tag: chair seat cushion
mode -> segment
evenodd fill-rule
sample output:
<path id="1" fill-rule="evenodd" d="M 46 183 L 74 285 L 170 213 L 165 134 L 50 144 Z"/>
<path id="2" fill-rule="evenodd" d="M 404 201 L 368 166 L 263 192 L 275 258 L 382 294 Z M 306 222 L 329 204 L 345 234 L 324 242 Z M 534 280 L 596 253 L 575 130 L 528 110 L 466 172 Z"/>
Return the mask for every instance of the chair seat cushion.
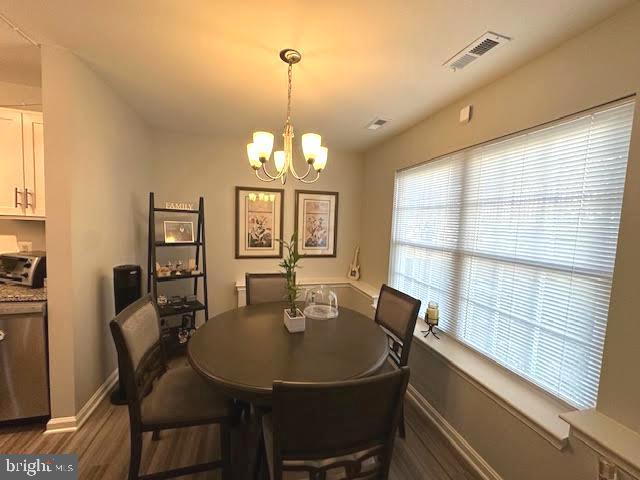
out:
<path id="1" fill-rule="evenodd" d="M 367 473 L 370 472 L 372 478 L 377 475 L 377 468 L 379 467 L 378 458 L 374 456 L 366 457 L 369 453 L 375 451 L 378 447 L 374 447 L 369 449 L 346 455 L 317 460 L 287 460 L 283 462 L 284 466 L 293 468 L 298 467 L 302 469 L 306 467 L 321 468 L 343 461 L 350 461 L 354 462 L 364 457 L 359 478 L 368 479 Z M 263 432 L 268 465 L 271 478 L 274 478 L 273 471 L 273 427 L 271 415 L 265 415 L 262 420 Z M 348 478 L 344 467 L 336 467 L 326 469 L 326 480 L 343 479 Z M 308 479 L 309 477 L 307 473 L 302 470 L 300 471 L 283 471 L 283 479 L 289 480 Z"/>
<path id="2" fill-rule="evenodd" d="M 156 382 L 150 394 L 143 399 L 141 407 L 142 423 L 146 425 L 185 423 L 195 423 L 224 418 L 230 416 L 229 400 L 199 375 L 189 366 L 168 369 Z"/>

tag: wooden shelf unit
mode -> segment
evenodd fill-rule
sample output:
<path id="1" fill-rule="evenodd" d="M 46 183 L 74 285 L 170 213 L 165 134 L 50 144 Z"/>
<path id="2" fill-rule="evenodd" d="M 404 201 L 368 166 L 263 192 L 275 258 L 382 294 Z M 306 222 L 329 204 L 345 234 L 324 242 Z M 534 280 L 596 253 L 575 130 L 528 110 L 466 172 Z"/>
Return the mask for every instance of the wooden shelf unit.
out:
<path id="1" fill-rule="evenodd" d="M 162 323 L 164 338 L 170 337 L 178 327 L 166 327 L 167 323 L 164 318 L 174 316 L 188 316 L 190 320 L 190 328 L 195 328 L 196 313 L 203 310 L 206 322 L 209 317 L 209 310 L 207 284 L 207 269 L 205 239 L 204 198 L 200 196 L 197 210 L 159 208 L 155 206 L 154 192 L 151 192 L 149 198 L 148 265 L 147 292 L 151 293 L 157 303 L 158 291 L 158 283 L 170 282 L 184 280 L 193 280 L 193 295 L 198 296 L 200 279 L 202 279 L 202 294 L 204 302 L 198 300 L 191 302 L 184 302 L 183 306 L 171 305 L 158 305 Z M 155 237 L 156 233 L 155 225 L 157 212 L 180 214 L 180 215 L 189 214 L 197 215 L 196 227 L 196 238 L 195 242 L 179 243 L 169 243 L 162 241 L 157 241 Z M 182 247 L 195 248 L 195 261 L 198 272 L 194 274 L 189 274 L 165 276 L 159 276 L 156 270 L 157 249 L 165 247 Z"/>

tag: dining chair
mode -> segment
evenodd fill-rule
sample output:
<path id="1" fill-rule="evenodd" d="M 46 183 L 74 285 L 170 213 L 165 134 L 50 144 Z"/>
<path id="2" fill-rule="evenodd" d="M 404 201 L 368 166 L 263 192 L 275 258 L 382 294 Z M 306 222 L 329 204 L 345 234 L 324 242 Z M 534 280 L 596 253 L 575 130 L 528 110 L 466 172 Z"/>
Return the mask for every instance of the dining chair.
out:
<path id="1" fill-rule="evenodd" d="M 168 369 L 160 334 L 159 313 L 152 296 L 148 294 L 125 308 L 109 323 L 121 366 L 124 370 L 121 374 L 128 404 L 130 429 L 130 453 L 129 480 L 169 478 L 221 468 L 223 479 L 231 479 L 230 432 L 234 412 L 232 401 L 218 392 L 189 366 L 183 366 Z M 158 440 L 160 430 L 181 428 L 209 424 L 219 424 L 221 459 L 141 476 L 140 469 L 144 432 L 153 432 L 153 439 Z"/>
<path id="2" fill-rule="evenodd" d="M 287 294 L 287 284 L 286 277 L 281 273 L 245 273 L 246 299 L 246 305 L 252 305 L 270 302 L 285 301 Z"/>
<path id="3" fill-rule="evenodd" d="M 421 301 L 410 296 L 383 283 L 380 292 L 374 318 L 386 334 L 388 338 L 389 348 L 389 360 L 393 363 L 384 365 L 388 368 L 403 368 L 408 365 L 410 350 Z M 406 435 L 404 416 L 404 409 L 402 408 L 399 430 L 400 437 L 404 439 Z"/>
<path id="4" fill-rule="evenodd" d="M 387 479 L 393 450 L 395 434 L 400 417 L 402 403 L 410 374 L 408 366 L 398 370 L 362 379 L 325 383 L 305 383 L 276 381 L 273 385 L 272 413 L 262 417 L 263 443 L 260 448 L 266 449 L 266 456 L 271 480 L 280 480 L 290 477 L 294 471 L 307 476 L 311 480 L 323 480 L 328 477 L 352 479 L 356 478 Z"/>

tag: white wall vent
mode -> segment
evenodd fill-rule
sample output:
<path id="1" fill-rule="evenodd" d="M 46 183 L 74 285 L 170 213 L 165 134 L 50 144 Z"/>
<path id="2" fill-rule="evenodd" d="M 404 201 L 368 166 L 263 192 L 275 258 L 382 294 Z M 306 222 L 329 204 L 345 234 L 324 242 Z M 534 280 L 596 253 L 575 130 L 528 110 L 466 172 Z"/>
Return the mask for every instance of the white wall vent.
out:
<path id="1" fill-rule="evenodd" d="M 376 117 L 365 127 L 369 130 L 376 130 L 381 128 L 389 121 L 387 120 L 382 118 Z"/>
<path id="2" fill-rule="evenodd" d="M 507 43 L 512 38 L 493 32 L 487 32 L 475 40 L 446 61 L 443 65 L 455 71 L 459 70 L 465 67 L 487 53 Z"/>

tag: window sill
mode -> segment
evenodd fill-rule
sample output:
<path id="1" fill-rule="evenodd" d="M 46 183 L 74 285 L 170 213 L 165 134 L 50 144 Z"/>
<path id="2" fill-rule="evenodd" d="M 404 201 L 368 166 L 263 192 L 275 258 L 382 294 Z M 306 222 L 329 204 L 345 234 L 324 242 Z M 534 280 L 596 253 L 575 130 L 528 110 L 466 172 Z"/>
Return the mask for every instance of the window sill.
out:
<path id="1" fill-rule="evenodd" d="M 564 414 L 560 417 L 571 426 L 571 434 L 599 454 L 614 462 L 619 468 L 636 478 L 640 478 L 640 434 L 618 423 L 609 417 L 593 409 L 577 411 Z"/>
<path id="2" fill-rule="evenodd" d="M 571 407 L 545 393 L 534 386 L 443 333 L 439 331 L 440 341 L 431 335 L 425 339 L 421 331 L 428 329 L 423 320 L 419 318 L 414 334 L 414 343 L 426 349 L 446 362 L 456 372 L 490 398 L 541 436 L 559 450 L 563 450 L 569 438 L 569 426 L 559 416 L 571 410 Z"/>

